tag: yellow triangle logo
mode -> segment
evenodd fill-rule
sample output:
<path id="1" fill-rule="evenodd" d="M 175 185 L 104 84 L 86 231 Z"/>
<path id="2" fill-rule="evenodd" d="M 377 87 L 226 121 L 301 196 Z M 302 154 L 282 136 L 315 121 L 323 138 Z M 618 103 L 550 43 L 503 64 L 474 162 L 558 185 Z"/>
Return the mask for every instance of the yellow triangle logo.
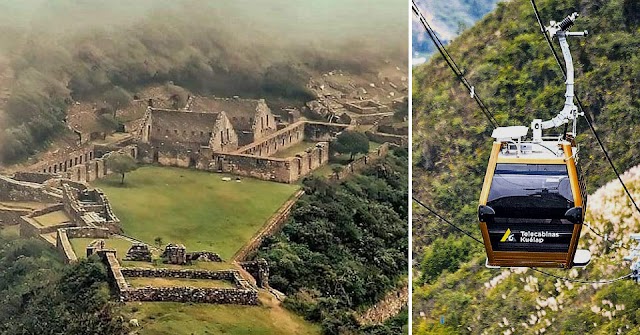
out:
<path id="1" fill-rule="evenodd" d="M 511 234 L 511 231 L 509 227 L 501 239 L 500 242 L 504 242 L 508 239 Z"/>

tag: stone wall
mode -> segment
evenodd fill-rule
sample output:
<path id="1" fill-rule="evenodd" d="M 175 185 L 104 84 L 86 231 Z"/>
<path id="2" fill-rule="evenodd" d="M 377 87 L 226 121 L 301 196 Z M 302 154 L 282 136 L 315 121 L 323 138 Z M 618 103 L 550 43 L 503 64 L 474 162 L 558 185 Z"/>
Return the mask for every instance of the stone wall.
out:
<path id="1" fill-rule="evenodd" d="M 197 251 L 195 252 L 187 253 L 187 262 L 197 261 L 214 262 L 223 262 L 223 260 L 219 254 L 207 251 Z"/>
<path id="2" fill-rule="evenodd" d="M 304 134 L 305 122 L 299 122 L 279 130 L 271 135 L 265 137 L 259 141 L 252 143 L 237 150 L 233 153 L 240 154 L 251 155 L 265 157 L 271 156 L 280 150 L 284 149 L 301 142 L 304 140 Z"/>
<path id="3" fill-rule="evenodd" d="M 384 114 L 370 114 L 356 115 L 352 115 L 352 124 L 359 125 L 370 125 L 375 124 L 380 122 L 384 122 L 384 120 L 392 117 L 394 115 L 391 113 L 388 113 Z"/>
<path id="4" fill-rule="evenodd" d="M 354 101 L 345 103 L 344 106 L 346 109 L 354 113 L 360 114 L 364 114 L 385 113 L 391 111 L 389 107 L 381 104 L 377 102 L 370 100 L 365 100 L 361 101 Z"/>
<path id="5" fill-rule="evenodd" d="M 35 164 L 29 167 L 30 172 L 54 173 L 53 174 L 68 172 L 75 166 L 93 160 L 95 154 L 93 145 L 86 144 L 78 148 L 63 150 L 57 153 L 52 157 L 44 161 Z"/>
<path id="6" fill-rule="evenodd" d="M 294 157 L 282 158 L 265 157 L 242 154 L 214 154 L 213 160 L 209 163 L 209 170 L 273 181 L 285 183 L 292 183 L 316 169 L 329 161 L 329 144 L 325 142 L 321 142 L 311 149 L 305 152 L 298 153 Z"/>
<path id="7" fill-rule="evenodd" d="M 383 143 L 377 150 L 377 151 L 364 156 L 357 159 L 347 165 L 339 172 L 331 175 L 330 179 L 335 181 L 344 179 L 355 173 L 361 171 L 375 161 L 380 158 L 387 155 L 389 150 L 390 144 L 388 143 Z"/>
<path id="8" fill-rule="evenodd" d="M 111 277 L 120 281 L 116 286 L 123 301 L 163 301 L 182 302 L 227 304 L 258 305 L 257 291 L 253 288 L 242 278 L 237 270 L 229 270 L 215 271 L 194 269 L 138 268 L 121 268 L 119 264 L 114 267 L 114 260 L 108 260 Z M 232 282 L 237 288 L 219 288 L 173 287 L 150 287 L 134 288 L 126 283 L 126 277 L 182 278 L 187 279 L 223 280 Z"/>
<path id="9" fill-rule="evenodd" d="M 248 261 L 260 246 L 265 237 L 273 235 L 280 230 L 285 223 L 294 205 L 304 194 L 304 190 L 299 190 L 286 202 L 279 209 L 269 220 L 257 234 L 240 250 L 233 256 L 233 261 Z"/>
<path id="10" fill-rule="evenodd" d="M 121 301 L 126 301 L 126 300 L 124 295 L 129 288 L 129 286 L 121 272 L 121 267 L 117 259 L 115 250 L 103 249 L 95 251 L 98 255 L 107 266 L 107 273 L 110 280 L 113 284 L 114 289 L 119 296 Z"/>
<path id="11" fill-rule="evenodd" d="M 21 223 L 22 221 L 21 217 L 30 214 L 31 210 L 24 209 L 8 208 L 0 208 L 0 226 L 17 225 Z"/>
<path id="12" fill-rule="evenodd" d="M 30 216 L 33 217 L 40 216 L 54 212 L 59 211 L 64 209 L 64 205 L 62 203 L 58 203 L 58 204 L 51 205 L 46 207 L 42 209 L 32 211 Z"/>
<path id="13" fill-rule="evenodd" d="M 151 268 L 129 267 L 120 269 L 124 277 L 141 277 L 164 278 L 198 279 L 217 280 L 229 281 L 239 286 L 239 274 L 237 270 L 222 270 L 216 271 L 200 269 L 184 269 L 162 268 Z"/>
<path id="14" fill-rule="evenodd" d="M 365 132 L 370 141 L 381 143 L 386 143 L 386 142 L 395 144 L 401 146 L 408 146 L 408 136 L 391 134 L 376 132 Z"/>
<path id="15" fill-rule="evenodd" d="M 356 314 L 355 317 L 359 324 L 364 325 L 373 325 L 382 324 L 389 319 L 395 316 L 404 308 L 408 308 L 409 293 L 408 287 L 408 283 L 402 282 L 401 287 L 387 293 L 382 300 L 376 303 L 361 314 Z"/>
<path id="16" fill-rule="evenodd" d="M 63 183 L 62 187 L 63 191 L 63 202 L 65 211 L 70 215 L 74 222 L 81 226 L 94 226 L 105 227 L 116 233 L 122 232 L 119 224 L 119 220 L 115 215 L 105 194 L 99 189 L 86 189 L 81 191 L 70 186 L 69 184 Z M 86 204 L 79 200 L 80 192 L 86 193 L 91 199 L 94 204 Z"/>
<path id="17" fill-rule="evenodd" d="M 192 167 L 198 169 L 232 174 L 260 179 L 285 183 L 292 183 L 319 167 L 327 163 L 329 159 L 329 144 L 325 142 L 333 138 L 340 132 L 350 127 L 349 125 L 318 122 L 300 121 L 277 131 L 264 137 L 260 140 L 240 148 L 236 151 L 231 153 L 215 152 L 211 148 L 205 147 L 194 150 L 172 146 L 155 147 L 143 142 L 138 144 L 139 160 L 145 163 L 158 163 L 165 166 Z M 299 153 L 293 157 L 283 158 L 270 157 L 279 151 L 299 143 L 304 140 L 319 142 L 316 147 L 304 152 Z"/>
<path id="18" fill-rule="evenodd" d="M 395 126 L 392 124 L 382 124 L 377 127 L 378 132 L 387 134 L 398 135 L 408 136 L 409 129 L 407 124 L 405 124 L 401 126 Z"/>
<path id="19" fill-rule="evenodd" d="M 65 228 L 64 230 L 66 235 L 70 238 L 88 238 L 105 239 L 109 238 L 110 233 L 109 229 L 101 227 L 72 227 L 70 228 Z"/>
<path id="20" fill-rule="evenodd" d="M 61 198 L 59 195 L 49 192 L 46 187 L 40 184 L 22 181 L 19 181 L 0 175 L 0 201 L 32 202 L 55 203 L 60 202 Z"/>
<path id="21" fill-rule="evenodd" d="M 59 229 L 56 236 L 56 249 L 62 254 L 64 259 L 66 263 L 77 262 L 77 257 L 69 240 L 68 234 L 66 229 Z"/>
<path id="22" fill-rule="evenodd" d="M 210 166 L 210 170 L 260 179 L 285 183 L 290 183 L 293 181 L 291 167 L 292 163 L 290 158 L 285 159 L 279 158 L 272 158 L 248 155 L 236 154 L 214 154 L 213 162 Z"/>
<path id="23" fill-rule="evenodd" d="M 269 267 L 268 262 L 264 259 L 257 259 L 259 260 L 241 262 L 239 263 L 242 268 L 247 271 L 250 275 L 254 277 L 259 288 L 269 288 Z"/>
<path id="24" fill-rule="evenodd" d="M 304 134 L 305 140 L 317 142 L 330 141 L 339 133 L 347 129 L 351 129 L 350 125 L 339 124 L 333 123 L 313 122 L 305 121 Z"/>
<path id="25" fill-rule="evenodd" d="M 129 288 L 119 293 L 124 301 L 164 301 L 188 303 L 203 303 L 226 304 L 251 305 L 258 305 L 257 291 L 244 289 L 222 288 L 207 288 L 185 287 L 146 287 L 142 288 Z"/>
<path id="26" fill-rule="evenodd" d="M 43 179 L 47 175 L 52 175 L 77 182 L 88 182 L 105 177 L 110 172 L 106 166 L 105 158 L 109 153 L 114 151 L 126 154 L 136 158 L 138 154 L 138 150 L 136 145 L 128 145 L 122 148 L 110 147 L 95 145 L 89 145 L 65 154 L 59 154 L 47 161 L 41 162 L 29 167 L 30 172 L 20 172 L 22 177 L 37 179 Z M 41 177 L 36 177 L 36 174 L 41 174 Z"/>
<path id="27" fill-rule="evenodd" d="M 57 175 L 52 173 L 34 172 L 16 172 L 13 177 L 14 180 L 41 184 L 50 179 L 57 177 Z"/>
<path id="28" fill-rule="evenodd" d="M 307 151 L 296 154 L 291 160 L 291 182 L 296 181 L 302 177 L 309 174 L 314 170 L 328 163 L 330 157 L 329 148 L 329 142 L 320 142 L 314 147 Z"/>

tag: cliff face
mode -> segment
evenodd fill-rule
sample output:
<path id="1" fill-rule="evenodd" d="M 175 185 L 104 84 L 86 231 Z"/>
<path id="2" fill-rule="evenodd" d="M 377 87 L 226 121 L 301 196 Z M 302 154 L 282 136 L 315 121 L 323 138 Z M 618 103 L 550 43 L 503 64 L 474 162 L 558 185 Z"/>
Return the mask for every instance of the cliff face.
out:
<path id="1" fill-rule="evenodd" d="M 531 270 L 489 270 L 484 267 L 484 249 L 461 237 L 450 228 L 414 206 L 414 265 L 418 273 L 414 299 L 417 334 L 429 332 L 487 334 L 593 333 L 600 334 L 631 333 L 640 321 L 629 309 L 638 307 L 636 284 L 626 280 L 609 285 L 581 285 L 544 276 Z M 478 108 L 441 58 L 437 55 L 428 63 L 413 70 L 413 195 L 432 206 L 461 227 L 479 237 L 475 211 L 490 149 L 492 129 Z M 631 88 L 636 85 L 640 72 L 636 51 L 640 41 L 638 18 L 635 1 L 573 1 L 537 0 L 543 21 L 558 20 L 575 11 L 581 14 L 573 30 L 589 30 L 589 37 L 569 40 L 576 65 L 576 91 L 618 169 L 622 171 L 640 163 L 640 119 L 635 111 L 640 103 L 640 94 Z M 562 108 L 564 97 L 564 80 L 539 29 L 529 1 L 519 0 L 497 4 L 497 9 L 453 41 L 448 49 L 469 80 L 502 125 L 528 125 L 533 118 L 549 119 Z M 607 234 L 612 241 L 627 243 L 628 234 L 640 231 L 637 214 L 633 215 L 616 182 L 594 193 L 601 186 L 615 178 L 585 121 L 581 119 L 578 138 L 581 148 L 580 159 L 590 193 L 587 221 L 600 233 Z M 616 277 L 628 273 L 630 264 L 620 261 L 627 251 L 610 245 L 585 227 L 580 247 L 591 249 L 595 259 L 585 270 L 549 271 L 559 276 L 593 280 Z M 630 182 L 636 199 L 640 198 L 639 182 Z M 446 264 L 436 264 L 448 256 Z"/>

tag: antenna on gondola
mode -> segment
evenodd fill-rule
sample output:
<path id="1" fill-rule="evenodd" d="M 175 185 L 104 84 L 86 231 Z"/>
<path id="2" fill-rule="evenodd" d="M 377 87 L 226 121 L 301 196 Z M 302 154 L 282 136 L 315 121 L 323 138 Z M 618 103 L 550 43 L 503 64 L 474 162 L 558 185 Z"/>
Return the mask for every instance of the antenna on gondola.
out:
<path id="1" fill-rule="evenodd" d="M 585 36 L 589 33 L 587 31 L 579 32 L 569 32 L 568 30 L 574 23 L 579 13 L 574 13 L 568 16 L 560 22 L 551 21 L 549 26 L 545 28 L 551 40 L 557 36 L 561 48 L 566 67 L 566 81 L 565 104 L 563 109 L 552 119 L 545 121 L 538 119 L 534 119 L 531 125 L 533 132 L 533 142 L 542 142 L 542 130 L 559 127 L 573 120 L 572 131 L 573 137 L 577 132 L 577 118 L 583 114 L 578 112 L 578 108 L 574 103 L 574 70 L 573 61 L 568 44 L 567 37 L 572 36 Z"/>

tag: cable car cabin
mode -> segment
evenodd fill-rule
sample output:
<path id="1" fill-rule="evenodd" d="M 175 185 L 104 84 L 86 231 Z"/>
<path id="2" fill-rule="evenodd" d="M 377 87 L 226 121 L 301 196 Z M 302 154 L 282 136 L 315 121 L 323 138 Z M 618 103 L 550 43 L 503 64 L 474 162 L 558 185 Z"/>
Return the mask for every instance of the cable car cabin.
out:
<path id="1" fill-rule="evenodd" d="M 584 183 L 580 182 L 574 155 L 576 151 L 571 142 L 556 139 L 537 143 L 508 140 L 498 140 L 494 142 L 480 198 L 478 214 L 483 238 L 488 258 L 487 267 L 551 267 L 570 268 L 574 266 L 586 266 L 591 258 L 587 250 L 576 250 L 584 217 L 586 198 Z"/>

